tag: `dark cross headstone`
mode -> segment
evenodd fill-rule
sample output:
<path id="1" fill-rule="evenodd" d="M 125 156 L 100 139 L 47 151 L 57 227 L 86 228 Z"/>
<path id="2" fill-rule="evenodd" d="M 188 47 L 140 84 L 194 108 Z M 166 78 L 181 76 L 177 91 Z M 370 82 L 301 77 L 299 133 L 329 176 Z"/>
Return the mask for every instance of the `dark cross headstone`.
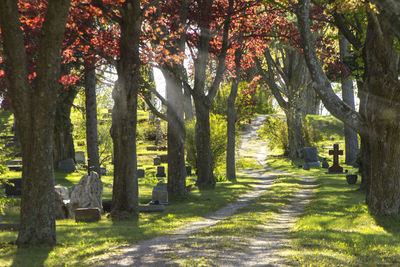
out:
<path id="1" fill-rule="evenodd" d="M 157 169 L 156 177 L 166 177 L 165 168 L 164 166 L 158 166 Z"/>
<path id="2" fill-rule="evenodd" d="M 138 178 L 142 178 L 145 177 L 145 170 L 143 169 L 137 169 L 137 176 Z"/>
<path id="3" fill-rule="evenodd" d="M 343 169 L 339 164 L 339 155 L 343 155 L 343 150 L 339 150 L 339 144 L 334 144 L 334 146 L 333 150 L 329 150 L 329 155 L 333 155 L 333 164 L 332 166 L 328 168 L 328 173 L 343 173 Z"/>

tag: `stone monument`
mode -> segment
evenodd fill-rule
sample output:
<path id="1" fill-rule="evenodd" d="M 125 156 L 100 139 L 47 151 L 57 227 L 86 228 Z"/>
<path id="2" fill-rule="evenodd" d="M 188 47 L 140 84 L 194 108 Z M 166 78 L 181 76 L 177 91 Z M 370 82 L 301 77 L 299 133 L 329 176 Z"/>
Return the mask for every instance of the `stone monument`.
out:
<path id="1" fill-rule="evenodd" d="M 339 144 L 334 144 L 334 146 L 333 150 L 329 150 L 329 155 L 333 155 L 333 162 L 332 166 L 328 168 L 328 173 L 343 173 L 343 169 L 339 164 L 339 155 L 343 155 L 343 150 L 339 150 Z"/>

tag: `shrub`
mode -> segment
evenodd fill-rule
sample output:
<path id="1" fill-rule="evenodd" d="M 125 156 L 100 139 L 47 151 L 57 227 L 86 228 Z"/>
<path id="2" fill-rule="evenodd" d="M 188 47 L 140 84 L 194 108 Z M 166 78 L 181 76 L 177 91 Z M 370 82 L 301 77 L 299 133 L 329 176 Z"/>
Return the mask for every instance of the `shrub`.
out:
<path id="1" fill-rule="evenodd" d="M 227 139 L 227 123 L 225 118 L 220 115 L 216 115 L 211 113 L 210 116 L 211 148 L 211 152 L 213 161 L 214 168 L 224 164 L 225 158 Z M 186 141 L 187 161 L 195 168 L 197 168 L 196 164 L 197 158 L 196 144 L 195 137 L 195 119 L 186 124 Z"/>
<path id="2" fill-rule="evenodd" d="M 289 147 L 288 132 L 287 125 L 285 117 L 277 115 L 272 115 L 267 117 L 263 127 L 260 129 L 258 134 L 263 138 L 268 140 L 268 144 L 272 149 L 276 148 L 280 148 L 284 151 L 284 155 L 288 155 L 289 151 Z"/>

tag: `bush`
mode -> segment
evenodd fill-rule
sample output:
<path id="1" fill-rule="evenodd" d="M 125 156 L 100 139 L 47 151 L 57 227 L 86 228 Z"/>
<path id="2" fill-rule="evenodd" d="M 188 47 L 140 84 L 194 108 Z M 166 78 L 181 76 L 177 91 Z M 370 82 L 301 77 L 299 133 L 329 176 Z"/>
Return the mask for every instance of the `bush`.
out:
<path id="1" fill-rule="evenodd" d="M 260 130 L 258 134 L 263 138 L 268 140 L 268 144 L 272 149 L 276 148 L 280 148 L 284 151 L 284 155 L 288 155 L 289 151 L 289 147 L 288 132 L 287 125 L 285 117 L 277 115 L 272 115 L 267 117 L 263 127 Z"/>
<path id="2" fill-rule="evenodd" d="M 216 115 L 211 113 L 210 115 L 211 151 L 213 162 L 214 169 L 215 168 L 225 163 L 225 159 L 224 157 L 226 152 L 227 138 L 227 123 L 225 118 L 220 115 Z M 197 154 L 195 136 L 195 119 L 186 124 L 186 142 L 187 160 L 191 166 L 193 166 L 196 170 Z"/>

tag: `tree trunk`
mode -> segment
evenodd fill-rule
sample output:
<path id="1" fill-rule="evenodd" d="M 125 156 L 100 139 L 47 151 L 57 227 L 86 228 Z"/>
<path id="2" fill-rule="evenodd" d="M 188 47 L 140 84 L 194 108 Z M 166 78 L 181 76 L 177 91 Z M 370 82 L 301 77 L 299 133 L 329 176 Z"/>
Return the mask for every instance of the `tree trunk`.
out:
<path id="1" fill-rule="evenodd" d="M 11 97 L 13 110 L 15 114 L 21 143 L 23 167 L 22 176 L 22 189 L 19 232 L 17 242 L 18 246 L 24 246 L 32 244 L 42 244 L 55 245 L 56 240 L 54 204 L 53 140 L 55 122 L 56 102 L 60 88 L 58 81 L 60 76 L 61 56 L 61 48 L 70 1 L 50 1 L 47 8 L 46 14 L 41 31 L 40 46 L 35 63 L 37 76 L 34 82 L 30 85 L 28 77 L 27 55 L 22 32 L 20 25 L 17 1 L 11 0 L 2 0 L 0 4 L 0 26 L 2 30 L 3 47 L 5 56 L 7 87 Z"/>
<path id="2" fill-rule="evenodd" d="M 185 142 L 186 134 L 184 124 L 184 111 L 182 103 L 183 101 L 183 95 L 181 83 L 174 75 L 169 73 L 167 70 L 163 70 L 166 83 L 166 92 L 167 100 L 169 105 L 167 109 L 168 130 L 168 193 L 174 196 L 181 196 L 186 195 L 186 183 L 185 148 Z"/>
<path id="3" fill-rule="evenodd" d="M 97 118 L 97 111 L 96 88 L 96 70 L 94 64 L 91 66 L 85 66 L 85 93 L 86 99 L 85 103 L 86 109 L 86 142 L 87 146 L 88 166 L 89 170 L 92 170 L 96 172 L 100 175 L 99 151 L 98 146 L 98 141 Z"/>
<path id="4" fill-rule="evenodd" d="M 58 98 L 57 104 L 55 121 L 54 140 L 54 152 L 53 154 L 54 166 L 57 166 L 59 161 L 64 160 L 70 158 L 74 159 L 75 155 L 74 145 L 73 138 L 72 134 L 73 128 L 70 117 L 72 105 L 77 93 L 77 91 L 73 88 L 67 90 L 63 90 L 61 94 Z"/>
<path id="5" fill-rule="evenodd" d="M 356 159 L 358 151 L 359 153 L 358 138 L 357 133 L 352 128 L 345 124 L 344 126 L 345 144 L 345 163 L 349 165 L 355 164 Z M 353 81 L 344 73 L 342 73 L 341 81 L 342 85 L 342 97 L 343 101 L 349 105 L 354 111 L 355 109 L 353 84 Z M 348 41 L 344 38 L 339 39 L 340 48 L 340 52 L 342 63 L 349 56 L 348 49 Z"/>
<path id="6" fill-rule="evenodd" d="M 190 121 L 194 119 L 194 115 L 192 102 L 192 98 L 190 94 L 185 89 L 184 96 L 184 107 L 185 121 Z"/>
<path id="7" fill-rule="evenodd" d="M 302 126 L 301 115 L 298 109 L 295 106 L 294 109 L 291 105 L 289 106 L 292 107 L 285 111 L 287 123 L 288 130 L 289 152 L 289 157 L 292 159 L 302 158 L 302 152 L 304 145 L 302 133 Z"/>
<path id="8" fill-rule="evenodd" d="M 308 86 L 302 90 L 301 95 L 301 108 L 302 118 L 305 118 L 307 114 L 314 115 L 319 115 L 320 111 L 321 101 L 318 96 L 314 90 L 311 86 Z"/>
<path id="9" fill-rule="evenodd" d="M 235 150 L 236 146 L 236 139 L 235 141 L 236 133 L 236 116 L 235 103 L 237 95 L 239 85 L 241 70 L 241 64 L 240 66 L 242 55 L 242 48 L 237 48 L 235 52 L 235 70 L 236 74 L 232 82 L 230 94 L 228 98 L 227 113 L 227 143 L 226 166 L 226 175 L 228 180 L 235 182 L 236 180 Z M 242 41 L 239 39 L 239 43 Z"/>
<path id="10" fill-rule="evenodd" d="M 206 99 L 204 97 L 199 99 L 195 99 L 196 116 L 195 137 L 196 141 L 197 157 L 197 172 L 198 176 L 196 185 L 201 189 L 207 189 L 214 188 L 216 183 L 214 178 L 213 171 L 213 163 L 211 151 L 210 134 L 210 125 L 209 114 L 210 110 L 209 106 L 205 103 Z"/>
<path id="11" fill-rule="evenodd" d="M 385 17 L 381 15 L 369 14 L 365 48 L 365 60 L 366 64 L 364 89 L 363 92 L 369 95 L 366 117 L 370 130 L 368 136 L 368 140 L 371 153 L 366 168 L 368 168 L 371 175 L 370 186 L 367 195 L 367 202 L 371 213 L 383 215 L 400 214 L 400 144 L 399 140 L 400 136 L 400 84 L 398 80 L 397 60 L 394 45 L 394 35 Z M 372 16 L 377 16 L 377 20 Z"/>
<path id="12" fill-rule="evenodd" d="M 139 48 L 141 28 L 141 16 L 140 1 L 136 0 L 126 0 L 121 10 L 121 19 L 120 58 L 117 64 L 118 81 L 117 81 L 113 91 L 114 105 L 112 113 L 112 122 L 111 135 L 113 140 L 114 150 L 114 176 L 112 206 L 112 217 L 117 219 L 122 218 L 127 214 L 137 214 L 138 198 L 138 183 L 136 171 L 137 169 L 136 144 L 137 104 L 137 95 L 139 84 L 140 67 Z"/>

